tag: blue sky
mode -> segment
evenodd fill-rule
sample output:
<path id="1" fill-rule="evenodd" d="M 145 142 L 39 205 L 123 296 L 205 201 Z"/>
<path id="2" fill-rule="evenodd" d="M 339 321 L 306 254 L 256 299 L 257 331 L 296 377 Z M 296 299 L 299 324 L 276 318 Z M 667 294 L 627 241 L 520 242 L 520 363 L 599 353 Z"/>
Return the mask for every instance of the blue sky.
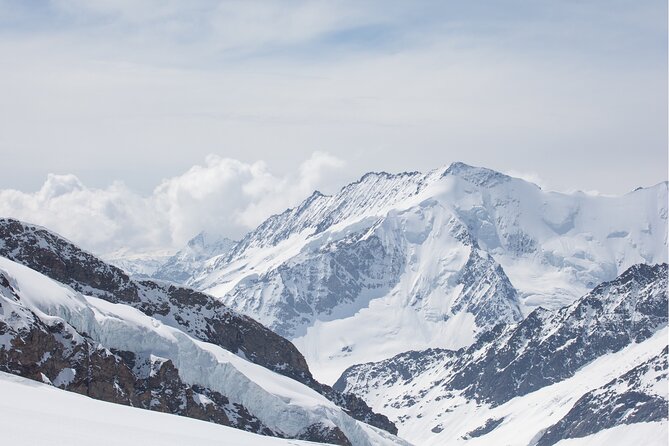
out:
<path id="1" fill-rule="evenodd" d="M 667 6 L 665 1 L 314 1 L 0 0 L 0 153 L 6 166 L 0 179 L 0 191 L 13 189 L 33 194 L 47 186 L 47 174 L 75 175 L 63 182 L 103 193 L 118 183 L 140 197 L 151 197 L 162 183 L 185 175 L 194 166 L 209 167 L 211 159 L 222 159 L 239 172 L 251 172 L 251 166 L 263 165 L 260 176 L 271 177 L 276 191 L 292 190 L 280 205 L 294 204 L 309 187 L 331 192 L 371 170 L 429 170 L 458 160 L 532 178 L 550 190 L 590 190 L 618 194 L 667 179 Z M 0 203 L 0 212 L 31 216 L 20 206 L 45 207 Z M 311 166 L 311 159 L 319 160 L 318 177 L 306 175 L 300 166 Z"/>

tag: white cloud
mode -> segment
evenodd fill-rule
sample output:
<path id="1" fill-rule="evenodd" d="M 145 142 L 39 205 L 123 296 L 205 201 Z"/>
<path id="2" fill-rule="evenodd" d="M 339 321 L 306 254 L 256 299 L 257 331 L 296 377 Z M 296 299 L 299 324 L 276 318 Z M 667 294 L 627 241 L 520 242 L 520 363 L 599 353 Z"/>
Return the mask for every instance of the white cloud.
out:
<path id="1" fill-rule="evenodd" d="M 283 2 L 264 1 L 172 0 L 52 0 L 48 2 L 0 1 L 0 57 L 10 69 L 0 70 L 0 155 L 8 166 L 0 177 L 0 188 L 36 189 L 48 172 L 74 172 L 87 186 L 103 187 L 117 178 L 146 195 L 162 179 L 215 153 L 252 165 L 258 158 L 266 161 L 278 179 L 286 178 L 314 150 L 326 151 L 348 161 L 346 183 L 371 170 L 427 170 L 456 160 L 503 170 L 533 171 L 558 189 L 592 189 L 620 193 L 666 179 L 667 139 L 666 2 L 562 2 L 524 6 L 512 1 L 482 7 L 471 2 L 411 2 L 287 0 Z M 257 219 L 254 205 L 237 214 L 238 221 Z M 259 177 L 246 190 L 264 189 Z"/>
<path id="2" fill-rule="evenodd" d="M 199 231 L 204 230 L 232 237 L 240 237 L 272 214 L 298 204 L 314 190 L 328 184 L 330 176 L 344 162 L 326 153 L 316 152 L 296 168 L 295 172 L 285 176 L 277 176 L 271 172 L 265 162 L 247 163 L 214 155 L 208 156 L 204 165 L 196 165 L 181 175 L 163 180 L 149 196 L 141 196 L 118 181 L 105 188 L 88 188 L 74 175 L 49 175 L 40 190 L 30 193 L 13 190 L 0 190 L 0 215 L 15 218 L 42 225 L 55 231 L 86 248 L 102 254 L 124 248 L 134 251 L 179 247 Z"/>

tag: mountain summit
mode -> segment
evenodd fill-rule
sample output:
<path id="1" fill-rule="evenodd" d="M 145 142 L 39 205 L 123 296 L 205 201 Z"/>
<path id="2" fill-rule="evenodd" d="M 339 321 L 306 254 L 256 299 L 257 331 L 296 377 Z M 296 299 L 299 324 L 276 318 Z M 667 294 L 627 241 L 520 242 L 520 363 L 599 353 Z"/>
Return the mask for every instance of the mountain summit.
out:
<path id="1" fill-rule="evenodd" d="M 316 192 L 296 207 L 269 218 L 225 252 L 203 261 L 184 283 L 219 297 L 223 302 L 294 341 L 318 378 L 332 383 L 344 369 L 356 363 L 387 358 L 405 351 L 434 347 L 458 348 L 470 345 L 479 333 L 499 323 L 516 323 L 539 306 L 552 310 L 567 305 L 603 281 L 611 280 L 633 264 L 667 262 L 667 183 L 662 183 L 617 197 L 549 192 L 532 183 L 493 170 L 458 163 L 428 172 L 369 173 L 330 196 Z"/>

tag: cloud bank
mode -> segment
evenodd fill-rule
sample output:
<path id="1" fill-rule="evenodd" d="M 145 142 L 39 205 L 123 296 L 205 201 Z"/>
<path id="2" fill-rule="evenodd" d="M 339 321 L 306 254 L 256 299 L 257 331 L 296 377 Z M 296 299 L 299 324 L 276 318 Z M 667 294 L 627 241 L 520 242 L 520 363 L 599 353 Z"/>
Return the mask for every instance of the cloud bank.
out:
<path id="1" fill-rule="evenodd" d="M 280 176 L 272 173 L 265 162 L 246 163 L 238 160 L 211 155 L 207 157 L 203 165 L 197 165 L 180 175 L 165 179 L 147 196 L 143 196 L 117 181 L 105 188 L 89 188 L 75 176 L 50 174 L 40 189 L 32 193 L 9 189 L 0 190 L 0 216 L 12 217 L 44 226 L 59 233 L 87 249 L 99 254 L 107 254 L 121 249 L 137 252 L 179 247 L 201 230 L 236 238 L 240 237 L 272 214 L 280 212 L 299 203 L 316 189 L 334 184 L 334 175 L 344 164 L 342 160 L 323 152 L 315 152 L 288 175 Z"/>
<path id="2" fill-rule="evenodd" d="M 666 179 L 667 149 L 667 1 L 596 0 L 539 2 L 504 0 L 493 2 L 342 0 L 191 0 L 54 0 L 46 1 L 0 0 L 0 101 L 0 155 L 7 168 L 0 177 L 0 188 L 37 190 L 48 172 L 72 172 L 89 187 L 104 188 L 116 179 L 147 196 L 164 177 L 173 175 L 215 153 L 250 164 L 262 158 L 277 176 L 284 177 L 317 149 L 349 161 L 347 183 L 372 170 L 427 170 L 457 160 L 502 171 L 534 172 L 559 189 L 598 189 L 608 193 L 621 193 Z"/>

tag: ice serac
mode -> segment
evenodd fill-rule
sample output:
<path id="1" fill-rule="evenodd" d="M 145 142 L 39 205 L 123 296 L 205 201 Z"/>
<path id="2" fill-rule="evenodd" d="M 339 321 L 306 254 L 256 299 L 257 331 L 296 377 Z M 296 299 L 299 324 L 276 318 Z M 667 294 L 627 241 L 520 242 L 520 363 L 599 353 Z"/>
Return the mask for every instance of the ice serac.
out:
<path id="1" fill-rule="evenodd" d="M 186 283 L 214 295 L 233 308 L 256 319 L 293 341 L 305 356 L 317 378 L 332 383 L 345 368 L 356 363 L 381 360 L 408 350 L 435 348 L 457 349 L 472 344 L 480 333 L 499 323 L 515 323 L 537 308 L 556 309 L 569 304 L 601 282 L 613 279 L 633 264 L 667 262 L 667 182 L 617 197 L 595 196 L 579 192 L 567 194 L 546 191 L 529 182 L 487 169 L 454 162 L 451 166 L 426 173 L 370 173 L 330 197 L 317 192 L 295 208 L 269 218 L 226 253 L 209 261 Z"/>
<path id="2" fill-rule="evenodd" d="M 440 435 L 453 435 L 455 430 L 466 441 L 506 442 L 505 436 L 514 426 L 522 427 L 525 407 L 529 407 L 537 416 L 532 444 L 552 445 L 563 439 L 581 437 L 623 424 L 666 420 L 667 386 L 666 360 L 668 304 L 667 295 L 668 264 L 648 265 L 633 265 L 615 279 L 600 285 L 570 305 L 557 310 L 536 309 L 520 323 L 507 325 L 501 324 L 482 334 L 472 346 L 458 350 L 434 349 L 406 352 L 386 360 L 353 366 L 344 372 L 335 385 L 336 389 L 358 394 L 377 410 L 383 410 L 398 424 L 400 435 L 422 444 L 439 444 Z M 508 444 L 527 444 L 526 440 L 516 439 Z M 478 419 L 479 425 L 470 424 Z"/>
<path id="3" fill-rule="evenodd" d="M 0 255 L 20 263 L 80 292 L 116 303 L 124 303 L 135 307 L 166 324 L 175 326 L 200 339 L 220 345 L 233 352 L 243 353 L 247 358 L 265 367 L 294 378 L 311 377 L 302 355 L 289 342 L 266 328 L 249 317 L 238 314 L 204 293 L 163 282 L 131 279 L 124 271 L 103 261 L 63 238 L 43 228 L 11 219 L 0 219 Z"/>
<path id="4" fill-rule="evenodd" d="M 316 391 L 299 382 L 252 363 L 214 344 L 201 341 L 175 327 L 167 325 L 129 305 L 83 295 L 27 267 L 0 256 L 0 369 L 103 400 L 159 411 L 174 413 L 227 425 L 266 435 L 315 441 L 342 446 L 406 444 L 388 433 L 355 420 L 344 410 Z"/>
<path id="5" fill-rule="evenodd" d="M 118 268 L 108 264 L 59 236 L 43 228 L 10 219 L 0 219 L 0 255 L 27 266 L 82 293 L 116 303 L 127 304 L 165 324 L 176 328 L 198 339 L 218 345 L 255 363 L 307 385 L 341 406 L 353 417 L 393 433 L 397 429 L 384 415 L 373 413 L 365 403 L 353 395 L 343 395 L 314 379 L 303 356 L 291 342 L 273 332 L 251 318 L 228 308 L 218 300 L 204 293 L 170 283 L 152 280 L 134 280 Z"/>
<path id="6" fill-rule="evenodd" d="M 148 354 L 140 354 L 126 350 L 109 349 L 81 334 L 62 319 L 41 316 L 23 304 L 19 285 L 9 273 L 0 270 L 0 370 L 46 383 L 100 400 L 195 418 L 261 434 L 274 436 L 282 434 L 269 429 L 240 404 L 233 404 L 222 393 L 199 386 L 184 383 L 171 360 Z"/>

